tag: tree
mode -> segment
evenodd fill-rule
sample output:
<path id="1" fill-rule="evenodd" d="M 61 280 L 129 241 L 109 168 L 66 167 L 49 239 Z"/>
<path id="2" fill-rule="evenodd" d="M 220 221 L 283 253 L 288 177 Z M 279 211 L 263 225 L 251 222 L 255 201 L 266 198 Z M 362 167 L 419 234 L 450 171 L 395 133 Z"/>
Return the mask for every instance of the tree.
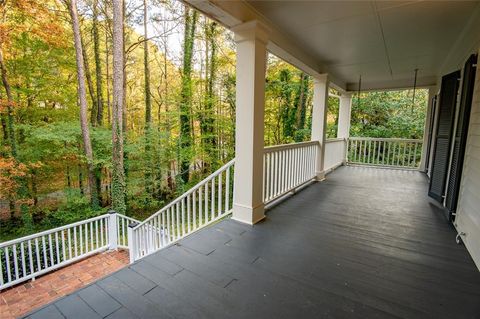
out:
<path id="1" fill-rule="evenodd" d="M 6 102 L 3 102 L 0 108 L 6 106 L 7 112 L 8 126 L 8 131 L 7 131 L 10 144 L 11 155 L 15 158 L 17 157 L 16 137 L 15 136 L 14 121 L 13 110 L 14 102 L 9 81 L 8 82 L 8 77 L 3 56 L 3 52 L 0 44 L 0 68 L 2 81 L 6 94 L 7 98 Z"/>
<path id="2" fill-rule="evenodd" d="M 195 32 L 198 15 L 198 12 L 185 6 L 185 25 L 183 47 L 183 59 L 182 80 L 180 98 L 180 141 L 179 145 L 181 154 L 179 160 L 180 164 L 179 167 L 181 180 L 185 183 L 188 183 L 189 179 L 189 174 L 192 140 L 191 110 L 192 106 L 192 63 Z"/>
<path id="3" fill-rule="evenodd" d="M 100 53 L 100 38 L 98 24 L 98 12 L 99 14 L 98 5 L 98 0 L 93 0 L 93 9 L 92 28 L 94 47 L 95 68 L 96 78 L 96 86 L 97 108 L 96 117 L 94 120 L 97 125 L 101 126 L 103 122 L 103 109 L 104 103 L 103 96 L 102 75 L 102 71 Z"/>
<path id="4" fill-rule="evenodd" d="M 214 114 L 214 102 L 215 98 L 214 91 L 214 86 L 217 70 L 217 58 L 216 27 L 216 22 L 212 21 L 210 22 L 206 22 L 205 27 L 206 49 L 206 80 L 204 109 L 200 117 L 200 124 L 202 141 L 208 157 L 207 161 L 203 163 L 205 171 L 208 171 L 211 163 L 215 168 L 218 158 L 216 150 L 217 146 L 217 139 L 214 130 L 215 121 Z"/>
<path id="5" fill-rule="evenodd" d="M 124 155 L 123 125 L 124 99 L 124 45 L 124 15 L 123 0 L 113 0 L 113 45 L 112 49 L 113 53 L 113 95 L 112 118 L 112 201 L 112 208 L 123 215 L 126 211 L 125 190 Z"/>
<path id="6" fill-rule="evenodd" d="M 90 66 L 87 49 L 86 48 L 83 37 L 80 31 L 80 41 L 82 50 L 82 54 L 84 66 L 85 79 L 87 84 L 88 90 L 92 104 L 90 117 L 92 125 L 96 127 L 97 121 L 96 122 L 97 117 L 98 106 L 97 101 L 97 96 L 95 91 L 91 74 L 90 70 Z"/>
<path id="7" fill-rule="evenodd" d="M 147 193 L 151 195 L 153 191 L 152 168 L 151 157 L 151 144 L 152 108 L 150 81 L 150 68 L 149 53 L 148 30 L 148 13 L 147 0 L 143 0 L 144 10 L 143 24 L 144 28 L 144 66 L 145 106 L 145 154 L 147 162 L 147 166 L 145 169 L 145 189 Z"/>
<path id="8" fill-rule="evenodd" d="M 90 137 L 88 122 L 85 80 L 85 74 L 83 60 L 84 55 L 83 54 L 81 39 L 80 28 L 77 10 L 76 0 L 70 0 L 69 5 L 69 10 L 72 22 L 72 26 L 74 38 L 74 44 L 76 55 L 78 89 L 78 98 L 80 106 L 80 119 L 83 142 L 83 146 L 87 162 L 88 178 L 90 192 L 91 204 L 94 209 L 99 207 L 97 186 L 95 181 L 94 172 L 93 152 Z"/>
<path id="9" fill-rule="evenodd" d="M 297 111 L 296 116 L 296 128 L 295 141 L 300 142 L 304 140 L 304 133 L 306 118 L 306 103 L 308 91 L 308 86 L 309 76 L 303 72 L 301 72 L 299 82 L 298 90 L 296 94 L 296 107 Z"/>

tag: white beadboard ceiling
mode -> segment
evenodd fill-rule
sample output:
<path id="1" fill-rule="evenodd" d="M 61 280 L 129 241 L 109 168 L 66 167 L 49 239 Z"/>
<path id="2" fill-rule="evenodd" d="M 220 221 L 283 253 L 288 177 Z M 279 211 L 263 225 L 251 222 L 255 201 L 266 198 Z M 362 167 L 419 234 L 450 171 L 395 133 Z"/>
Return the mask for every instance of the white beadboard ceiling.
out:
<path id="1" fill-rule="evenodd" d="M 480 5 L 478 1 L 261 1 L 247 1 L 250 6 L 274 25 L 289 36 L 326 66 L 328 71 L 345 81 L 350 88 L 355 87 L 361 74 L 363 83 L 400 82 L 413 83 L 414 70 L 418 68 L 418 77 L 426 82 L 439 76 L 443 65 Z"/>

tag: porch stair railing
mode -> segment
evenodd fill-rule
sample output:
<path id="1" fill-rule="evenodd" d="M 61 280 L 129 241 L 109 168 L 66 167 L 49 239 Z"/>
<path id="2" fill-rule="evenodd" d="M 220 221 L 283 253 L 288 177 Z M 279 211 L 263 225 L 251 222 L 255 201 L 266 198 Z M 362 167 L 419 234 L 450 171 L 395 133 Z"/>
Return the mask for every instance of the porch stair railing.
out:
<path id="1" fill-rule="evenodd" d="M 113 212 L 102 215 L 20 238 L 0 243 L 0 290 L 4 289 L 25 281 L 29 280 L 97 253 L 110 249 L 129 246 L 125 230 L 125 223 L 135 221 L 135 219 Z"/>
<path id="2" fill-rule="evenodd" d="M 423 141 L 416 139 L 379 138 L 353 137 L 348 138 L 348 163 L 375 166 L 414 169 L 418 169 L 420 165 L 422 152 L 422 147 Z"/>
<path id="3" fill-rule="evenodd" d="M 132 262 L 174 243 L 200 229 L 222 218 L 231 213 L 233 206 L 233 185 L 234 159 L 223 166 L 206 178 L 141 223 L 131 223 L 128 232 L 128 238 L 130 261 Z"/>

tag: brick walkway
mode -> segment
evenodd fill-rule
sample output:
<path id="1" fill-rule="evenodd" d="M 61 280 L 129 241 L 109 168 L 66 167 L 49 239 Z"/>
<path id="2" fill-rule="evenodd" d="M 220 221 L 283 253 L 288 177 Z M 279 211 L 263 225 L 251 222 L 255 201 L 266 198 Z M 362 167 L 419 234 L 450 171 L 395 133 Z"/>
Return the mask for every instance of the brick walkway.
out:
<path id="1" fill-rule="evenodd" d="M 129 261 L 128 252 L 123 250 L 107 252 L 98 254 L 38 278 L 34 281 L 29 281 L 1 292 L 0 295 L 0 319 L 10 319 L 18 317 L 53 301 L 74 291 L 127 265 Z"/>

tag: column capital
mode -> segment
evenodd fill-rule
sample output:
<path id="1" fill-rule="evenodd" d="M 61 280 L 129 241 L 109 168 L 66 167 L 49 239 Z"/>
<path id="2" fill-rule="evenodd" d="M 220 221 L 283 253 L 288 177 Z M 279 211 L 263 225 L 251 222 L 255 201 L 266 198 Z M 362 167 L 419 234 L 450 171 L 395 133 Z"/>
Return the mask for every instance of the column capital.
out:
<path id="1" fill-rule="evenodd" d="M 235 42 L 238 43 L 245 41 L 252 40 L 258 40 L 262 42 L 266 45 L 268 41 L 271 30 L 267 25 L 260 21 L 256 20 L 252 20 L 233 27 L 231 30 L 235 33 Z"/>
<path id="2" fill-rule="evenodd" d="M 344 92 L 346 93 L 341 93 L 340 96 L 342 98 L 352 98 L 353 93 L 351 92 Z"/>
<path id="3" fill-rule="evenodd" d="M 314 83 L 324 83 L 329 81 L 329 77 L 328 73 L 323 73 L 321 74 L 320 74 L 312 76 L 313 78 Z"/>

